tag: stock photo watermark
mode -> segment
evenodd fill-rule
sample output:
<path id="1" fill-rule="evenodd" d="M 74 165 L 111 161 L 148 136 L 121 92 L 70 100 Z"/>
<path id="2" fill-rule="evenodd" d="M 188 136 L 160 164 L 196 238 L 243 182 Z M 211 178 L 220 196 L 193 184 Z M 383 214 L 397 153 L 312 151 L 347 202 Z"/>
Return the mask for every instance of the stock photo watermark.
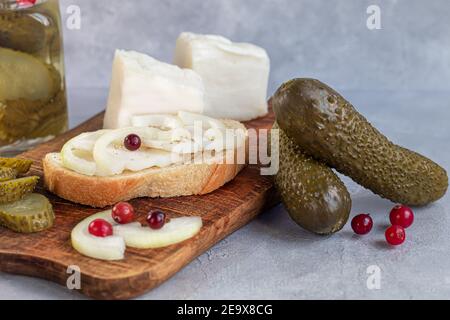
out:
<path id="1" fill-rule="evenodd" d="M 172 151 L 171 158 L 171 163 L 196 164 L 202 164 L 206 163 L 234 165 L 261 165 L 260 174 L 265 176 L 269 176 L 277 174 L 279 169 L 280 147 L 280 135 L 278 129 L 262 129 L 258 130 L 251 128 L 246 130 L 242 129 L 220 128 L 211 128 L 204 130 L 206 124 L 201 121 L 196 121 L 190 129 L 180 128 L 167 131 L 163 147 L 168 148 Z M 147 138 L 144 143 L 151 146 L 159 143 Z"/>
<path id="2" fill-rule="evenodd" d="M 81 288 L 81 271 L 80 267 L 75 265 L 72 265 L 68 267 L 66 272 L 69 276 L 66 281 L 66 285 L 69 290 L 80 290 Z"/>
<path id="3" fill-rule="evenodd" d="M 368 290 L 380 290 L 381 288 L 381 278 L 382 280 L 381 272 L 381 268 L 376 265 L 372 265 L 368 267 L 367 266 L 366 273 L 368 276 L 366 281 L 366 285 Z"/>
<path id="4" fill-rule="evenodd" d="M 369 30 L 378 30 L 382 29 L 381 20 L 381 8 L 377 5 L 369 5 L 371 6 L 367 7 L 366 13 L 369 15 L 366 21 L 366 25 Z"/>
<path id="5" fill-rule="evenodd" d="M 81 16 L 81 10 L 80 6 L 76 5 L 69 5 L 66 9 L 65 11 L 67 15 L 66 22 L 66 26 L 68 30 L 80 30 L 82 21 Z"/>

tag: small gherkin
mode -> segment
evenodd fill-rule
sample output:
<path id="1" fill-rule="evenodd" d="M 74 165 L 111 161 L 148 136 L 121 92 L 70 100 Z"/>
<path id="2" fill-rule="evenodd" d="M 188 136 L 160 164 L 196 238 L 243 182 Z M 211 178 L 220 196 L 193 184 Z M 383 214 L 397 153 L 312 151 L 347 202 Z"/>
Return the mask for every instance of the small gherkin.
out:
<path id="1" fill-rule="evenodd" d="M 30 54 L 6 48 L 0 46 L 0 101 L 7 102 L 22 99 L 32 101 L 41 100 L 41 104 L 46 103 L 60 91 L 62 86 L 62 81 L 60 73 L 55 67 L 36 57 Z"/>
<path id="2" fill-rule="evenodd" d="M 17 173 L 24 174 L 28 172 L 33 162 L 32 160 L 17 158 L 4 158 L 0 157 L 0 167 L 14 169 Z"/>
<path id="3" fill-rule="evenodd" d="M 32 192 L 35 188 L 40 178 L 36 176 L 29 176 L 31 177 L 26 177 L 8 181 L 0 182 L 0 203 L 2 204 L 14 202 L 20 200 L 25 195 Z"/>
<path id="4" fill-rule="evenodd" d="M 0 182 L 2 182 L 14 179 L 17 177 L 18 173 L 16 169 L 5 167 L 0 167 Z"/>
<path id="5" fill-rule="evenodd" d="M 279 158 L 279 170 L 274 179 L 277 189 L 288 212 L 292 219 L 303 228 L 311 232 L 321 235 L 328 235 L 337 232 L 343 228 L 348 220 L 351 209 L 351 197 L 342 181 L 339 178 L 329 167 L 307 155 L 281 130 L 279 130 L 279 155 L 272 149 L 272 159 Z M 276 123 L 272 129 L 280 129 Z"/>
<path id="6" fill-rule="evenodd" d="M 46 28 L 44 24 L 31 15 L 16 11 L 3 11 L 0 12 L 0 47 L 8 48 L 29 53 L 36 53 L 44 48 L 46 36 Z"/>
<path id="7" fill-rule="evenodd" d="M 346 100 L 337 92 L 328 86 L 317 80 L 311 79 L 294 79 L 282 85 L 275 94 L 272 102 L 278 123 L 285 133 L 305 152 L 350 177 L 356 182 L 377 194 L 394 202 L 414 206 L 423 206 L 440 199 L 446 193 L 448 186 L 448 177 L 446 171 L 436 163 L 417 153 L 394 144 L 375 128 Z"/>

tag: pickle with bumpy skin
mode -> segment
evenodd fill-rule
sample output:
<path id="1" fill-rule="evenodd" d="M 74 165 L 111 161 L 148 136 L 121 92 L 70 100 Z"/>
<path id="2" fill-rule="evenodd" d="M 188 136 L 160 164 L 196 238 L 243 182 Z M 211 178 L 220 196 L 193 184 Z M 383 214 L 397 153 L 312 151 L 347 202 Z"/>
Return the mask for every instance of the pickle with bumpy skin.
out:
<path id="1" fill-rule="evenodd" d="M 32 160 L 16 158 L 1 158 L 0 156 L 0 167 L 10 168 L 15 170 L 16 172 L 20 174 L 24 174 L 28 172 L 33 162 Z"/>
<path id="2" fill-rule="evenodd" d="M 16 178 L 18 173 L 15 169 L 4 167 L 0 167 L 0 182 L 8 181 Z"/>
<path id="3" fill-rule="evenodd" d="M 31 177 L 26 177 L 8 181 L 0 182 L 0 203 L 5 204 L 3 203 L 8 203 L 20 200 L 23 196 L 29 193 L 33 192 L 40 178 L 36 176 L 29 176 Z"/>
<path id="4" fill-rule="evenodd" d="M 448 186 L 448 177 L 446 171 L 433 161 L 415 152 L 406 149 L 391 142 L 375 128 L 346 100 L 337 92 L 328 86 L 317 80 L 311 79 L 294 79 L 282 85 L 275 94 L 272 101 L 278 124 L 289 137 L 294 140 L 302 150 L 353 179 L 353 180 L 377 194 L 394 202 L 414 206 L 423 206 L 440 199 L 446 193 Z"/>
<path id="5" fill-rule="evenodd" d="M 51 203 L 45 196 L 38 194 L 33 193 L 25 195 L 20 201 L 12 203 L 0 205 L 0 225 L 19 233 L 34 233 L 43 231 L 52 227 L 54 222 L 55 216 Z"/>
<path id="6" fill-rule="evenodd" d="M 46 32 L 46 26 L 34 17 L 17 11 L 0 11 L 0 47 L 4 47 L 29 53 L 35 53 L 43 49 L 45 44 Z"/>
<path id="7" fill-rule="evenodd" d="M 351 209 L 351 197 L 342 181 L 339 178 L 329 167 L 307 155 L 290 139 L 286 135 L 282 130 L 278 130 L 280 137 L 279 144 L 279 170 L 275 177 L 275 183 L 286 209 L 293 220 L 302 227 L 311 232 L 322 235 L 327 235 L 335 233 L 342 229 L 348 220 Z M 271 159 L 277 159 L 277 154 L 273 153 Z M 279 129 L 276 123 L 273 129 Z"/>

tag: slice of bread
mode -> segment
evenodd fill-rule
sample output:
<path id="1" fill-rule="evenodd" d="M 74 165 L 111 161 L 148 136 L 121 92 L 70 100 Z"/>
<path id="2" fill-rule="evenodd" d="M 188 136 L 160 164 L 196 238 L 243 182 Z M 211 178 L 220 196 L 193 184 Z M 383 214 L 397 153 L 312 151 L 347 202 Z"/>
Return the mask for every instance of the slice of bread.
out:
<path id="1" fill-rule="evenodd" d="M 66 200 L 93 207 L 102 208 L 120 202 L 142 197 L 172 197 L 192 195 L 201 195 L 209 193 L 221 187 L 228 182 L 234 179 L 239 172 L 244 168 L 245 164 L 230 163 L 230 161 L 225 161 L 225 157 L 235 157 L 240 152 L 247 152 L 247 147 L 245 143 L 239 150 L 237 149 L 227 155 L 221 154 L 216 156 L 216 161 L 210 161 L 200 164 L 192 163 L 181 165 L 176 165 L 166 168 L 152 168 L 137 172 L 126 172 L 120 175 L 108 177 L 95 177 L 83 175 L 64 167 L 59 153 L 47 154 L 43 161 L 45 187 L 51 192 Z M 242 124 L 227 121 L 227 127 L 240 128 L 245 128 Z"/>

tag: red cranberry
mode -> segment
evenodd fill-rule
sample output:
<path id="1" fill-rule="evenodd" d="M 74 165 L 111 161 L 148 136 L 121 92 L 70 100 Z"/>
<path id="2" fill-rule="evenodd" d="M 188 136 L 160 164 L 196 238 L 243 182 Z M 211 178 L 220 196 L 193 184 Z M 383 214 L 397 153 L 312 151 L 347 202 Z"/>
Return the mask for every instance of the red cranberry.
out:
<path id="1" fill-rule="evenodd" d="M 351 226 L 354 232 L 359 235 L 364 235 L 369 233 L 372 229 L 373 225 L 373 221 L 369 214 L 361 214 L 354 217 L 351 223 Z"/>
<path id="2" fill-rule="evenodd" d="M 113 228 L 111 224 L 105 220 L 101 219 L 96 219 L 89 224 L 89 228 L 88 229 L 89 233 L 97 237 L 105 237 L 112 236 L 113 234 Z"/>
<path id="3" fill-rule="evenodd" d="M 115 221 L 120 224 L 127 224 L 133 221 L 134 219 L 134 209 L 132 205 L 126 202 L 120 202 L 113 207 L 112 212 L 112 216 Z"/>
<path id="4" fill-rule="evenodd" d="M 393 226 L 394 225 L 398 225 L 404 227 L 402 228 L 407 228 L 411 226 L 413 224 L 414 220 L 414 214 L 411 208 L 408 207 L 403 205 L 398 205 L 394 207 L 390 213 L 390 220 Z"/>
<path id="5" fill-rule="evenodd" d="M 125 148 L 129 150 L 130 151 L 134 151 L 138 150 L 141 146 L 141 139 L 138 135 L 134 134 L 130 134 L 125 138 L 124 143 Z"/>
<path id="6" fill-rule="evenodd" d="M 147 218 L 147 222 L 150 228 L 156 230 L 158 230 L 162 228 L 165 224 L 165 219 L 166 217 L 164 213 L 160 211 L 152 211 L 148 214 Z"/>
<path id="7" fill-rule="evenodd" d="M 385 233 L 386 241 L 390 244 L 395 246 L 401 244 L 405 241 L 406 237 L 405 229 L 402 227 L 397 225 L 393 225 L 387 229 Z"/>

